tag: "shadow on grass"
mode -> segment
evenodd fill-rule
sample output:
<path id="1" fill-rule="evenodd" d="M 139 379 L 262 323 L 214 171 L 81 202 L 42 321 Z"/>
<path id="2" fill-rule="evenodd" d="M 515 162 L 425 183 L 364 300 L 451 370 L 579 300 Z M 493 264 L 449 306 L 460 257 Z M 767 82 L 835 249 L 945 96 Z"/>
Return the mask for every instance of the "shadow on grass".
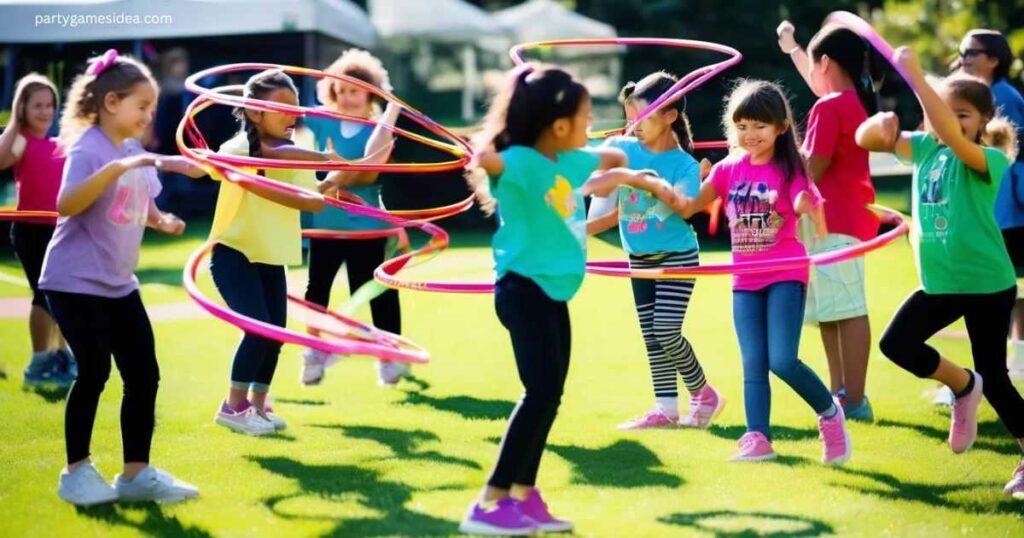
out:
<path id="1" fill-rule="evenodd" d="M 215 535 L 199 527 L 185 525 L 175 517 L 163 514 L 162 507 L 154 503 L 135 503 L 123 505 L 105 504 L 86 508 L 80 507 L 75 508 L 79 515 L 112 525 L 121 526 L 132 529 L 145 536 L 161 537 L 170 536 L 192 538 L 211 538 Z M 141 520 L 135 515 L 140 512 L 144 515 Z"/>
<path id="2" fill-rule="evenodd" d="M 277 516 L 288 520 L 305 519 L 336 522 L 336 526 L 321 536 L 350 536 L 371 537 L 405 535 L 428 536 L 449 536 L 456 530 L 456 522 L 438 518 L 406 508 L 406 504 L 412 500 L 413 488 L 401 483 L 382 480 L 376 471 L 349 465 L 308 465 L 286 457 L 249 457 L 265 470 L 297 482 L 299 491 L 291 495 L 273 496 L 264 500 L 264 504 Z M 312 496 L 328 502 L 356 501 L 367 509 L 377 513 L 376 517 L 360 517 L 349 519 L 342 519 L 330 514 L 291 514 L 279 508 L 281 502 L 304 496 Z"/>
<path id="3" fill-rule="evenodd" d="M 401 404 L 408 405 L 419 405 L 431 407 L 437 410 L 457 414 L 464 418 L 474 420 L 500 420 L 507 419 L 515 406 L 514 402 L 503 400 L 481 399 L 469 396 L 462 395 L 442 397 L 437 397 L 418 392 L 406 392 Z"/>
<path id="4" fill-rule="evenodd" d="M 312 425 L 317 428 L 336 429 L 341 430 L 342 434 L 349 438 L 371 440 L 388 447 L 397 458 L 411 460 L 420 460 L 460 466 L 475 469 L 481 469 L 480 465 L 472 460 L 446 455 L 433 450 L 427 451 L 421 451 L 418 446 L 424 442 L 438 441 L 439 437 L 432 432 L 424 430 L 400 430 L 370 426 L 332 425 Z"/>
<path id="5" fill-rule="evenodd" d="M 975 498 L 968 502 L 949 498 L 949 494 L 981 488 L 991 490 L 1001 490 L 1003 484 L 977 481 L 971 482 L 961 481 L 950 483 L 915 482 L 902 479 L 894 475 L 878 471 L 871 471 L 841 467 L 833 467 L 834 471 L 853 477 L 870 480 L 875 485 L 866 486 L 848 483 L 834 483 L 833 485 L 848 489 L 863 494 L 875 495 L 886 500 L 915 502 L 946 510 L 951 509 L 970 514 L 985 513 L 1020 513 L 1020 502 L 1009 498 L 993 504 L 988 498 Z"/>
<path id="6" fill-rule="evenodd" d="M 819 433 L 817 429 L 811 428 L 797 428 L 775 425 L 771 427 L 771 436 L 773 441 L 781 440 L 794 441 L 800 441 L 818 439 Z M 711 425 L 707 430 L 713 435 L 720 438 L 738 441 L 746 431 L 746 427 L 742 425 L 721 426 L 717 425 Z"/>
<path id="7" fill-rule="evenodd" d="M 704 512 L 678 513 L 659 518 L 658 522 L 680 526 L 712 535 L 718 538 L 746 538 L 751 537 L 796 538 L 835 534 L 834 528 L 822 521 L 803 516 L 764 512 L 747 512 L 728 510 L 717 510 Z M 757 525 L 757 520 L 763 522 L 761 526 L 767 526 L 771 528 L 786 527 L 778 530 L 765 530 Z M 736 523 L 751 525 L 746 528 L 737 528 Z M 729 524 L 730 520 L 734 520 L 733 524 Z"/>
<path id="8" fill-rule="evenodd" d="M 999 421 L 988 421 L 978 423 L 978 437 L 971 450 L 985 450 L 1004 455 L 1019 455 L 1021 450 L 1019 445 Z M 928 425 L 884 419 L 875 423 L 879 426 L 900 428 L 914 431 L 922 435 L 944 443 L 948 440 L 949 428 L 940 428 Z"/>
<path id="9" fill-rule="evenodd" d="M 656 454 L 639 442 L 631 440 L 619 440 L 612 444 L 601 448 L 590 448 L 574 446 L 548 445 L 547 450 L 556 453 L 574 466 L 571 479 L 574 484 L 621 488 L 664 487 L 680 487 L 685 483 L 681 477 L 656 469 L 663 466 Z"/>
<path id="10" fill-rule="evenodd" d="M 280 398 L 274 398 L 273 403 L 279 403 L 288 405 L 309 406 L 325 406 L 329 404 L 326 400 L 318 399 L 317 400 L 311 399 L 302 399 Z"/>
<path id="11" fill-rule="evenodd" d="M 169 286 L 182 287 L 182 272 L 181 268 L 160 268 L 148 267 L 137 269 L 135 273 L 139 281 L 146 284 L 150 284 L 157 283 Z"/>

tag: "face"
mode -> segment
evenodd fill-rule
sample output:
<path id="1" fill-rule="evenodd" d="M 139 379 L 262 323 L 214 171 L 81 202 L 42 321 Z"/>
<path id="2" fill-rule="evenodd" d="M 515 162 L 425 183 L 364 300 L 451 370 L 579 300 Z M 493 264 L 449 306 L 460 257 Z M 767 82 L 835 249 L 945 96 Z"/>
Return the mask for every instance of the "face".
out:
<path id="1" fill-rule="evenodd" d="M 368 118 L 372 110 L 372 98 L 370 92 L 356 85 L 347 82 L 335 81 L 334 87 L 334 91 L 336 102 L 336 110 L 343 114 L 364 118 Z"/>
<path id="2" fill-rule="evenodd" d="M 659 140 L 663 137 L 672 135 L 671 125 L 678 117 L 678 111 L 671 109 L 663 109 L 654 112 L 641 120 L 634 130 L 637 139 L 645 144 L 651 144 Z M 641 99 L 630 99 L 625 103 L 626 115 L 629 121 L 636 118 L 650 104 L 646 101 Z"/>
<path id="3" fill-rule="evenodd" d="M 48 88 L 38 88 L 28 96 L 22 118 L 25 126 L 31 131 L 37 133 L 46 133 L 53 122 L 55 111 L 55 106 L 53 93 Z"/>
<path id="4" fill-rule="evenodd" d="M 975 107 L 967 101 L 952 95 L 948 91 L 942 92 L 942 98 L 953 111 L 956 116 L 965 137 L 971 140 L 978 140 L 978 136 L 987 121 Z"/>
<path id="5" fill-rule="evenodd" d="M 962 69 L 968 74 L 986 79 L 991 78 L 994 71 L 998 64 L 998 60 L 988 54 L 986 49 L 982 43 L 976 39 L 969 37 L 965 37 L 960 46 L 959 55 Z"/>
<path id="6" fill-rule="evenodd" d="M 574 116 L 570 118 L 563 118 L 555 121 L 556 135 L 563 131 L 559 138 L 563 143 L 563 150 L 576 149 L 581 148 L 586 146 L 588 142 L 588 129 L 592 121 L 592 104 L 589 96 L 584 96 Z"/>
<path id="7" fill-rule="evenodd" d="M 771 123 L 748 119 L 740 119 L 734 123 L 739 145 L 753 157 L 759 157 L 770 156 L 774 154 L 775 141 L 785 130 L 785 126 L 781 127 Z"/>
<path id="8" fill-rule="evenodd" d="M 282 113 L 251 110 L 246 110 L 248 119 L 255 124 L 258 132 L 262 136 L 279 140 L 290 140 L 294 132 L 297 117 Z M 299 105 L 297 95 L 289 88 L 279 88 L 270 92 L 264 99 L 270 101 L 296 106 Z"/>
<path id="9" fill-rule="evenodd" d="M 155 85 L 147 80 L 135 84 L 128 94 L 122 97 L 112 92 L 108 93 L 104 101 L 104 109 L 115 130 L 125 138 L 143 139 L 148 125 L 151 123 L 155 112 L 158 95 L 158 91 Z"/>

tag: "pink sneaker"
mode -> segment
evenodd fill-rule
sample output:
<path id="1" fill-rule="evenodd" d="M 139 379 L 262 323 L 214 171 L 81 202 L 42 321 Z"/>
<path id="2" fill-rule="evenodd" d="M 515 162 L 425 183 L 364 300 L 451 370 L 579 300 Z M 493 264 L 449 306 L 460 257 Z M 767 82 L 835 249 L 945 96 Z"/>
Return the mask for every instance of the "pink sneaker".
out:
<path id="1" fill-rule="evenodd" d="M 677 426 L 677 419 L 666 416 L 659 408 L 654 408 L 641 417 L 618 425 L 617 429 L 623 431 L 658 428 L 669 428 Z"/>
<path id="2" fill-rule="evenodd" d="M 730 461 L 761 461 L 775 459 L 777 454 L 774 451 L 771 443 L 763 433 L 754 431 L 755 432 L 748 432 L 742 436 L 738 442 L 739 451 L 728 460 Z"/>
<path id="3" fill-rule="evenodd" d="M 1024 500 L 1024 460 L 1023 458 L 1014 472 L 1012 479 L 1008 482 L 1004 488 L 1004 492 L 1015 499 Z"/>
<path id="4" fill-rule="evenodd" d="M 706 384 L 701 390 L 691 396 L 687 415 L 679 419 L 678 424 L 685 427 L 692 427 L 706 429 L 711 423 L 722 411 L 727 401 L 717 393 L 710 384 Z"/>
<path id="5" fill-rule="evenodd" d="M 977 417 L 978 409 L 983 393 L 983 381 L 981 375 L 975 372 L 970 372 L 974 377 L 975 384 L 971 392 L 962 397 L 958 397 L 954 399 L 951 417 L 951 426 L 948 440 L 951 450 L 957 454 L 965 452 L 972 446 L 977 436 Z"/>
<path id="6" fill-rule="evenodd" d="M 558 519 L 551 515 L 537 488 L 533 488 L 527 498 L 519 503 L 520 510 L 523 514 L 537 523 L 537 527 L 540 531 L 547 532 L 572 532 L 574 528 L 573 524 L 569 521 Z"/>
<path id="7" fill-rule="evenodd" d="M 465 534 L 499 536 L 527 536 L 535 534 L 537 530 L 537 523 L 532 519 L 524 515 L 520 509 L 520 503 L 509 497 L 498 501 L 495 507 L 488 509 L 481 507 L 479 503 L 474 503 L 459 526 L 459 531 Z"/>
<path id="8" fill-rule="evenodd" d="M 824 449 L 822 461 L 827 465 L 839 465 L 844 463 L 852 456 L 852 446 L 849 434 L 845 422 L 845 417 L 843 409 L 839 404 L 838 400 L 834 399 L 838 412 L 832 417 L 827 419 L 819 416 L 818 421 L 818 426 Z"/>

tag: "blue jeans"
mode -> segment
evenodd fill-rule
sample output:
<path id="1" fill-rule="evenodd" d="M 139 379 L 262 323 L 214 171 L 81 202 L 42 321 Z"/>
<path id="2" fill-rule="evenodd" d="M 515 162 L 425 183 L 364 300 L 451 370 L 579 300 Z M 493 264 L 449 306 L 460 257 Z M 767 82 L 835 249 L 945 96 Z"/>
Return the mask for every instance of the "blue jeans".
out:
<path id="1" fill-rule="evenodd" d="M 242 252 L 219 243 L 213 247 L 210 269 L 215 285 L 229 308 L 245 316 L 281 327 L 285 327 L 287 307 L 287 287 L 284 267 L 250 262 Z M 234 355 L 231 372 L 231 388 L 258 392 L 269 392 L 282 344 L 276 341 L 245 333 Z"/>
<path id="2" fill-rule="evenodd" d="M 805 304 L 806 287 L 796 280 L 776 283 L 756 291 L 734 291 L 733 318 L 742 357 L 744 376 L 744 400 L 748 432 L 758 431 L 770 439 L 770 419 L 771 397 L 768 376 L 769 370 L 784 381 L 819 414 L 828 411 L 833 404 L 832 395 L 817 375 L 797 358 Z"/>

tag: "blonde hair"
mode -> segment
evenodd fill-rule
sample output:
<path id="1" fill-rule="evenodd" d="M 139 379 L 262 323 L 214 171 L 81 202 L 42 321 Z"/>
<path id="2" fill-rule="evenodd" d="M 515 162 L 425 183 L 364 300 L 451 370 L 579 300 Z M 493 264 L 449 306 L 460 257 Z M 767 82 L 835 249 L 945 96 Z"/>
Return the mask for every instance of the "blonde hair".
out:
<path id="1" fill-rule="evenodd" d="M 36 92 L 42 90 L 49 90 L 53 97 L 55 110 L 59 109 L 59 93 L 54 83 L 44 76 L 36 72 L 32 72 L 19 79 L 17 83 L 12 104 L 12 118 L 17 119 L 20 125 L 24 128 L 26 110 L 31 96 Z"/>
<path id="2" fill-rule="evenodd" d="M 156 83 L 148 67 L 133 58 L 120 55 L 111 65 L 97 75 L 88 74 L 88 70 L 75 78 L 70 87 L 67 97 L 67 103 L 60 120 L 60 140 L 64 147 L 69 149 L 87 129 L 99 122 L 99 114 L 107 94 L 112 92 L 121 98 L 128 96 L 139 83 L 148 82 L 156 88 Z M 88 60 L 90 66 L 101 60 L 104 56 L 96 56 Z"/>
<path id="3" fill-rule="evenodd" d="M 389 82 L 389 76 L 381 61 L 369 52 L 360 49 L 352 48 L 346 51 L 323 71 L 334 76 L 346 76 L 354 78 L 380 88 Z M 335 83 L 338 79 L 322 78 L 317 83 L 317 98 L 323 104 L 333 108 L 337 105 L 337 97 L 335 91 Z"/>

